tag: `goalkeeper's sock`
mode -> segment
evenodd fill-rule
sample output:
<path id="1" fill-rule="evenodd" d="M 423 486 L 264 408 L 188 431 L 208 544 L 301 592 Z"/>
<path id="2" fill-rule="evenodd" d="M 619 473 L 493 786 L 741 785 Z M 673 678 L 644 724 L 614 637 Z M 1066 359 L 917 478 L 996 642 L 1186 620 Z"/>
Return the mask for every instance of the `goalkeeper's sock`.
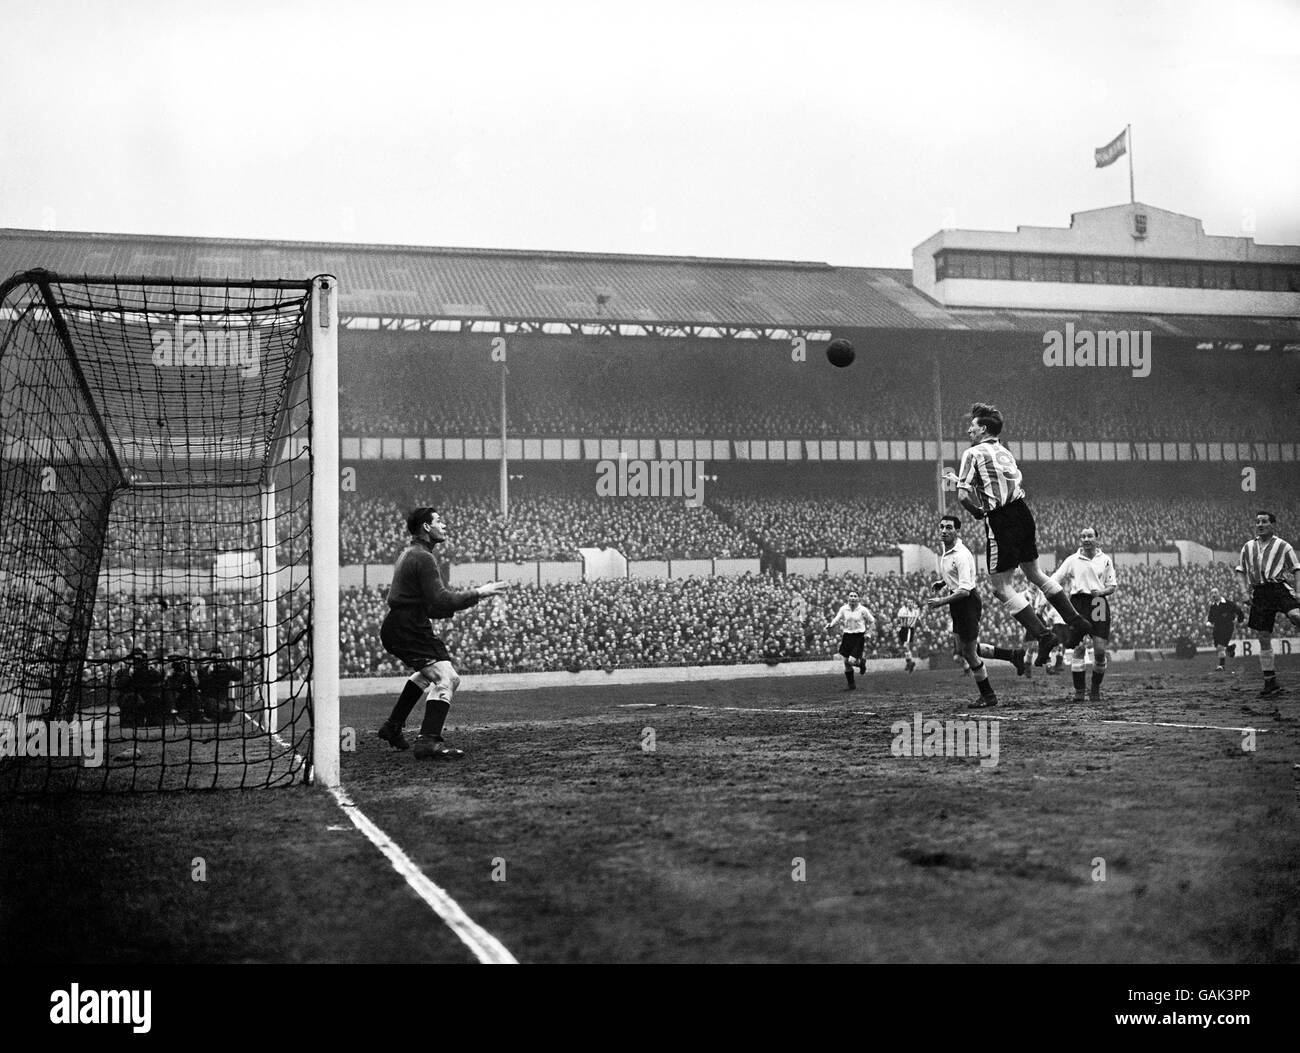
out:
<path id="1" fill-rule="evenodd" d="M 429 738 L 441 740 L 445 721 L 450 709 L 451 704 L 450 700 L 436 697 L 431 697 L 428 701 L 419 734 L 421 738 Z"/>
<path id="2" fill-rule="evenodd" d="M 407 718 L 424 693 L 424 689 L 412 680 L 408 679 L 393 709 L 388 721 L 391 726 L 399 730 L 404 727 Z"/>

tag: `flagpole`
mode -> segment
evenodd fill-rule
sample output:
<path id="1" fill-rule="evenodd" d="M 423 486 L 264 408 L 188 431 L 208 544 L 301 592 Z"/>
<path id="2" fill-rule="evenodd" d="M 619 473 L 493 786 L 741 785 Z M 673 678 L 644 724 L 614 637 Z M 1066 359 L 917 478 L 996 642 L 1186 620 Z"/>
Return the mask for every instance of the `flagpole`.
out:
<path id="1" fill-rule="evenodd" d="M 1133 153 L 1131 129 L 1131 124 L 1126 125 L 1126 137 L 1127 153 L 1129 157 L 1130 179 L 1130 203 L 1135 205 L 1135 199 L 1133 165 Z"/>

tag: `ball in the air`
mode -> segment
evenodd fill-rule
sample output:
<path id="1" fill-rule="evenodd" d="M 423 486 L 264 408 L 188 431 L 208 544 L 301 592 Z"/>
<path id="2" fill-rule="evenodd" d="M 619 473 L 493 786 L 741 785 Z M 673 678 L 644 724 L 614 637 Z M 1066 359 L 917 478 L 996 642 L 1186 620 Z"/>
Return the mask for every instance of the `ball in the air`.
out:
<path id="1" fill-rule="evenodd" d="M 829 343 L 826 350 L 827 357 L 831 364 L 839 368 L 847 367 L 854 361 L 855 353 L 852 345 L 848 340 L 841 338 L 836 338 Z"/>

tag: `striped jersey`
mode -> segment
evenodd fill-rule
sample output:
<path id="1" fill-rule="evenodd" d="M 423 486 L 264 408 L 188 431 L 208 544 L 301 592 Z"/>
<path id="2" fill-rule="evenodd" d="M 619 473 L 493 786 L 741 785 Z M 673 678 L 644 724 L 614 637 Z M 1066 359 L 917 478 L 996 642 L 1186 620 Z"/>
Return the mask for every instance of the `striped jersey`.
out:
<path id="1" fill-rule="evenodd" d="M 1087 557 L 1081 549 L 1073 553 L 1064 560 L 1050 577 L 1062 585 L 1068 577 L 1071 582 L 1070 593 L 1092 593 L 1104 591 L 1117 585 L 1117 579 L 1111 557 L 1097 548 L 1093 557 Z"/>
<path id="2" fill-rule="evenodd" d="M 1249 585 L 1253 586 L 1266 582 L 1287 582 L 1287 576 L 1296 572 L 1300 564 L 1295 551 L 1289 543 L 1275 535 L 1264 541 L 1258 538 L 1251 539 L 1242 547 L 1239 565 L 1235 568 L 1236 572 L 1244 574 Z"/>
<path id="3" fill-rule="evenodd" d="M 985 512 L 993 511 L 1024 497 L 1021 473 L 1012 454 L 995 438 L 988 438 L 970 447 L 963 452 L 957 476 L 960 482 L 969 487 L 973 498 Z"/>
<path id="4" fill-rule="evenodd" d="M 915 607 L 905 604 L 899 607 L 896 617 L 896 622 L 900 627 L 913 628 L 919 623 L 920 617 L 920 611 Z"/>
<path id="5" fill-rule="evenodd" d="M 860 604 L 855 608 L 851 608 L 846 604 L 841 606 L 830 624 L 833 626 L 841 622 L 843 623 L 843 632 L 849 634 L 866 633 L 868 623 L 874 626 L 875 620 L 868 608 Z"/>
<path id="6" fill-rule="evenodd" d="M 940 558 L 939 571 L 944 582 L 950 591 L 965 590 L 970 593 L 976 592 L 976 565 L 974 556 L 966 545 L 959 538 L 955 540 L 953 549 L 942 554 Z"/>

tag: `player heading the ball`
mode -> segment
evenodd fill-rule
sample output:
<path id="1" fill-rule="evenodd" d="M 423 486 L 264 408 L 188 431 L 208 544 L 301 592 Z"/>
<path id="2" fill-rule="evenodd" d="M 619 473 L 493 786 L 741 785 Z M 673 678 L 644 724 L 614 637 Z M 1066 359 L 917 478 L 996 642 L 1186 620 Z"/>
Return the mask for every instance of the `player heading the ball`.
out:
<path id="1" fill-rule="evenodd" d="M 1039 568 L 1035 520 L 1025 500 L 1021 473 L 1013 455 L 998 440 L 1003 427 L 1003 414 L 992 405 L 976 402 L 971 408 L 967 432 L 971 445 L 963 454 L 957 473 L 947 470 L 943 477 L 956 486 L 961 504 L 976 518 L 985 521 L 987 541 L 986 566 L 994 593 L 1007 611 L 1039 640 L 1039 652 L 1034 664 L 1046 665 L 1056 638 L 1035 614 L 1027 598 L 1013 589 L 1011 582 L 1017 566 L 1031 583 L 1038 587 L 1072 631 L 1067 643 L 1072 649 L 1089 634 L 1089 624 L 1077 613 L 1061 586 Z"/>

